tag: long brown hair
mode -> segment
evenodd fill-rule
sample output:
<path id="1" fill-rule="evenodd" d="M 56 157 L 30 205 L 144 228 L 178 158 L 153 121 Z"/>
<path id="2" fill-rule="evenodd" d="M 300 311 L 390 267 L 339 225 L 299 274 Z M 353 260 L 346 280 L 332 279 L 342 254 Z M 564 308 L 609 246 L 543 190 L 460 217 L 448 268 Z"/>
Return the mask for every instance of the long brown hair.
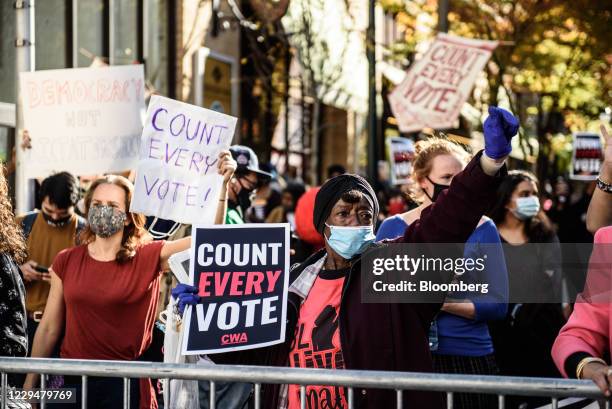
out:
<path id="1" fill-rule="evenodd" d="M 91 185 L 85 196 L 85 213 L 88 215 L 93 195 L 97 187 L 104 184 L 111 184 L 120 187 L 125 193 L 126 200 L 125 204 L 127 219 L 130 223 L 124 227 L 120 250 L 117 252 L 116 261 L 122 263 L 128 261 L 135 256 L 137 248 L 142 244 L 151 241 L 152 238 L 144 227 L 145 223 L 145 215 L 129 212 L 130 205 L 132 200 L 134 188 L 133 184 L 123 176 L 113 175 L 107 175 L 94 181 Z M 81 243 L 87 244 L 95 241 L 95 235 L 88 225 L 81 234 L 80 239 Z"/>
<path id="2" fill-rule="evenodd" d="M 434 158 L 441 155 L 452 155 L 462 162 L 465 166 L 469 161 L 471 155 L 460 146 L 450 140 L 438 137 L 431 137 L 427 139 L 419 141 L 415 144 L 415 156 L 413 162 L 413 168 L 411 178 L 412 181 L 411 198 L 418 203 L 423 202 L 423 192 L 418 183 L 426 178 L 431 172 Z"/>
<path id="3" fill-rule="evenodd" d="M 27 257 L 27 253 L 25 241 L 22 230 L 16 222 L 11 203 L 8 194 L 8 186 L 7 181 L 4 175 L 4 167 L 0 165 L 0 253 L 4 253 L 10 256 L 19 264 L 23 263 Z"/>

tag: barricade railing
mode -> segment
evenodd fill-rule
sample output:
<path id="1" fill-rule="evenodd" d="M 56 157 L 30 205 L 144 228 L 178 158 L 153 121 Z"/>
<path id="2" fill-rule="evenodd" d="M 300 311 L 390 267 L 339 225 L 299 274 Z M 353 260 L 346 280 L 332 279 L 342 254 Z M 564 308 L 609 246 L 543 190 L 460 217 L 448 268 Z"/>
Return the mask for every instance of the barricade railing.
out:
<path id="1" fill-rule="evenodd" d="M 498 409 L 505 409 L 505 397 L 510 395 L 547 397 L 551 399 L 551 408 L 556 409 L 560 398 L 571 397 L 582 397 L 592 399 L 604 399 L 603 395 L 593 382 L 584 380 L 466 375 L 380 371 L 291 368 L 252 366 L 177 364 L 168 364 L 152 362 L 141 362 L 22 358 L 0 358 L 1 392 L 1 409 L 7 408 L 7 374 L 37 373 L 43 375 L 57 375 L 80 376 L 82 380 L 82 408 L 87 408 L 87 377 L 101 377 L 124 378 L 124 408 L 129 408 L 130 378 L 177 379 L 210 381 L 210 408 L 215 409 L 215 382 L 243 382 L 254 384 L 254 405 L 256 409 L 261 409 L 261 384 L 290 384 L 301 385 L 301 408 L 306 409 L 305 397 L 306 387 L 313 384 L 346 387 L 349 409 L 354 408 L 355 389 L 387 389 L 396 391 L 396 409 L 403 409 L 402 391 L 409 390 L 444 392 L 447 396 L 447 408 L 453 409 L 453 393 L 476 393 L 498 395 Z M 610 409 L 610 402 L 606 401 L 605 409 Z M 45 376 L 41 376 L 43 390 Z"/>

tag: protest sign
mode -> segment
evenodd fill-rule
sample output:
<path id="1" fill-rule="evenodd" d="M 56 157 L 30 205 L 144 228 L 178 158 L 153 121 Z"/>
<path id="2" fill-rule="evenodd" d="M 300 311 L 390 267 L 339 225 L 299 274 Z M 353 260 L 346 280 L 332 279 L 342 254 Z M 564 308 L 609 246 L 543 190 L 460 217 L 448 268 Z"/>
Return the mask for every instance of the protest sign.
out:
<path id="1" fill-rule="evenodd" d="M 228 149 L 233 137 L 237 119 L 233 117 L 192 105 L 155 95 L 150 100 L 142 136 L 134 197 L 130 211 L 188 224 L 213 224 L 218 201 L 218 196 L 222 183 L 222 176 L 218 175 L 217 164 L 220 151 Z"/>
<path id="2" fill-rule="evenodd" d="M 490 57 L 498 42 L 468 39 L 440 33 L 424 56 L 411 66 L 404 80 L 389 94 L 389 102 L 394 115 L 402 132 L 413 132 L 418 131 L 425 127 L 430 127 L 435 129 L 450 128 L 457 119 L 463 105 L 469 96 L 474 82 Z"/>
<path id="3" fill-rule="evenodd" d="M 410 139 L 399 137 L 392 137 L 387 139 L 387 141 L 389 152 L 389 158 L 391 174 L 391 183 L 394 185 L 399 185 L 408 183 L 412 172 L 412 162 L 415 154 L 413 141 Z"/>
<path id="4" fill-rule="evenodd" d="M 122 171 L 134 168 L 137 162 L 144 109 L 144 78 L 142 65 L 130 65 L 99 68 L 87 68 L 52 70 L 20 73 L 20 89 L 23 100 L 24 129 L 28 129 L 32 142 L 32 148 L 24 152 L 23 172 L 27 178 L 45 177 L 56 171 L 68 171 L 78 175 Z"/>
<path id="5" fill-rule="evenodd" d="M 603 156 L 601 140 L 599 134 L 586 132 L 573 133 L 573 144 L 572 167 L 570 178 L 574 180 L 580 180 L 587 181 L 596 180 L 601 166 L 601 161 Z"/>
<path id="6" fill-rule="evenodd" d="M 199 290 L 201 301 L 194 307 L 188 307 L 184 314 L 186 333 L 182 350 L 184 355 L 199 354 L 208 354 L 258 348 L 283 342 L 285 338 L 286 308 L 289 277 L 289 224 L 244 225 L 196 227 L 192 235 L 190 280 Z"/>

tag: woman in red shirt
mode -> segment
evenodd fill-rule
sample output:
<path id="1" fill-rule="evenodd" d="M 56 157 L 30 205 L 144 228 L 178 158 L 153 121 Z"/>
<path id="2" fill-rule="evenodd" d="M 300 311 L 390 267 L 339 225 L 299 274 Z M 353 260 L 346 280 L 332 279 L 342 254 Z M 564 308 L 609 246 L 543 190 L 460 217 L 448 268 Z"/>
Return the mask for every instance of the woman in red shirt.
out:
<path id="1" fill-rule="evenodd" d="M 96 180 L 84 198 L 89 225 L 83 233 L 83 245 L 65 250 L 58 254 L 51 269 L 51 288 L 43 318 L 34 338 L 32 357 L 48 357 L 64 332 L 59 356 L 68 359 L 137 360 L 150 344 L 159 294 L 160 273 L 168 268 L 168 259 L 172 254 L 188 249 L 191 241 L 190 237 L 174 241 L 153 241 L 144 228 L 144 215 L 129 213 L 134 187 L 126 178 L 112 175 Z M 123 406 L 123 381 L 116 378 L 90 378 L 88 382 L 88 408 L 116 408 Z M 218 171 L 224 178 L 216 220 L 222 222 L 225 216 L 227 191 L 227 185 L 237 165 L 227 150 L 219 154 Z M 145 409 L 157 408 L 150 380 L 144 379 L 139 382 L 131 382 L 130 407 Z M 27 390 L 36 386 L 39 376 L 29 373 L 24 386 Z M 66 387 L 80 387 L 79 379 L 65 378 Z"/>

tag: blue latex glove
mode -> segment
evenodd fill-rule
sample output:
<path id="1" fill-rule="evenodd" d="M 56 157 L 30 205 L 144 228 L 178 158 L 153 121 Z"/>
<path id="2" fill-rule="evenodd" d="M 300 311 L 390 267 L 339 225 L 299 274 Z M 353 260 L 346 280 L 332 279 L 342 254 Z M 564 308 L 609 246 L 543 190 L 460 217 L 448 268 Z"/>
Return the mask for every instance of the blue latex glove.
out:
<path id="1" fill-rule="evenodd" d="M 194 305 L 198 304 L 200 300 L 200 296 L 197 295 L 198 291 L 198 288 L 190 285 L 179 283 L 171 292 L 172 296 L 178 300 L 178 308 L 181 315 L 183 314 L 184 310 L 187 305 Z"/>
<path id="2" fill-rule="evenodd" d="M 517 134 L 519 127 L 519 122 L 511 113 L 503 109 L 493 106 L 489 106 L 489 116 L 485 121 L 483 126 L 485 143 L 485 154 L 490 158 L 495 159 L 499 159 L 509 155 L 512 149 L 511 144 L 512 137 Z"/>

